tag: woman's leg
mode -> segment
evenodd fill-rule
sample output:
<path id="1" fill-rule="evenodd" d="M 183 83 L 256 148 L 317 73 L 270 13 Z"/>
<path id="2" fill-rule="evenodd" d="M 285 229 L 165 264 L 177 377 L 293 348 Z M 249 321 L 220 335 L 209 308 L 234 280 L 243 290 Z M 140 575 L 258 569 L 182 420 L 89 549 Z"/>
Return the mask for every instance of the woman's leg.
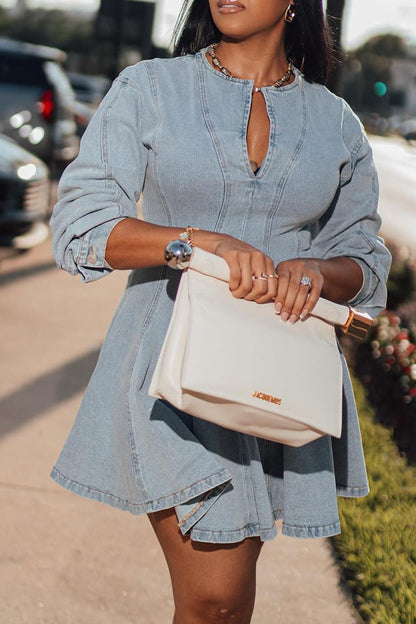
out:
<path id="1" fill-rule="evenodd" d="M 180 533 L 174 508 L 149 514 L 150 521 L 163 550 L 168 565 L 171 578 L 175 605 L 175 615 L 173 624 L 208 624 L 214 622 L 249 624 L 254 607 L 256 583 L 256 564 L 262 544 L 259 538 L 248 538 L 241 542 L 232 544 L 219 544 L 195 542 Z"/>

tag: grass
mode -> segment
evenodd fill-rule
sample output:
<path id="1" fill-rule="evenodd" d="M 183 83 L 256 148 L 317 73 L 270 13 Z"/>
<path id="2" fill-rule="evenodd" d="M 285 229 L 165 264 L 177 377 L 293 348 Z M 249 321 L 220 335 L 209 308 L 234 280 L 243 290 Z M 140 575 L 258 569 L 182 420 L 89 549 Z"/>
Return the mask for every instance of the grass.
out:
<path id="1" fill-rule="evenodd" d="M 374 411 L 368 404 L 363 387 L 354 379 L 356 397 L 359 413 L 371 493 L 363 499 L 339 499 L 342 533 L 332 539 L 354 597 L 356 607 L 364 621 L 369 624 L 416 624 L 416 466 L 408 465 L 405 458 L 401 457 L 393 440 L 391 430 L 376 422 Z"/>

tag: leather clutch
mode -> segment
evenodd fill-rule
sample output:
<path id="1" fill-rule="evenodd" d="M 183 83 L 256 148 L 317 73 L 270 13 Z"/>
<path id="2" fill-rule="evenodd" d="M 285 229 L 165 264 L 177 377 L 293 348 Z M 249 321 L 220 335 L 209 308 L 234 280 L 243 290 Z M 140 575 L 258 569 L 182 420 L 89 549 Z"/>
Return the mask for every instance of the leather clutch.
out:
<path id="1" fill-rule="evenodd" d="M 364 338 L 372 322 L 368 315 L 357 313 L 349 307 L 320 298 L 311 315 L 293 325 L 286 323 L 276 314 L 273 302 L 260 304 L 233 297 L 229 290 L 229 266 L 223 258 L 195 247 L 189 268 L 182 274 L 171 319 L 149 389 L 150 396 L 165 400 L 187 413 L 237 431 L 294 446 L 301 446 L 324 435 L 340 437 L 342 425 L 342 364 L 335 329 L 336 325 L 357 338 Z"/>

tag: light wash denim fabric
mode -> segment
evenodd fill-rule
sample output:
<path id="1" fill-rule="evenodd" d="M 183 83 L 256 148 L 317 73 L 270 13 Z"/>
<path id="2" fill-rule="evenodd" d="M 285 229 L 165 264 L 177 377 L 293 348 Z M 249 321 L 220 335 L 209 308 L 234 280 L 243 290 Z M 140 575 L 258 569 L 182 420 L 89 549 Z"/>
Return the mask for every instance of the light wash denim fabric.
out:
<path id="1" fill-rule="evenodd" d="M 360 123 L 347 104 L 321 86 L 306 82 L 299 70 L 292 85 L 262 88 L 270 121 L 270 142 L 267 155 L 257 175 L 252 172 L 247 152 L 246 136 L 253 86 L 251 81 L 227 77 L 212 68 L 203 50 L 191 56 L 143 61 L 123 71 L 105 98 L 84 135 L 79 156 L 66 170 L 59 185 L 59 199 L 51 219 L 54 253 L 58 266 L 88 282 L 106 276 L 111 270 L 104 260 L 106 241 L 113 227 L 124 217 L 136 217 L 136 202 L 143 191 L 143 219 L 160 225 L 183 227 L 190 225 L 231 234 L 265 251 L 277 263 L 288 258 L 350 256 L 358 262 L 364 274 L 363 287 L 350 303 L 374 316 L 384 309 L 390 256 L 377 233 L 381 222 L 377 212 L 378 185 L 369 144 Z M 111 324 L 79 412 L 52 475 L 58 483 L 79 494 L 137 514 L 175 507 L 181 532 L 200 542 L 235 542 L 254 535 L 266 540 L 276 536 L 275 519 L 283 517 L 283 533 L 296 537 L 327 537 L 340 531 L 336 496 L 360 497 L 369 493 L 356 408 L 344 357 L 344 402 L 342 439 L 327 436 L 297 449 L 230 431 L 190 416 L 148 395 L 148 389 L 172 311 L 180 273 L 165 266 L 131 271 L 122 300 Z M 316 362 L 299 362 L 299 392 L 309 368 Z"/>

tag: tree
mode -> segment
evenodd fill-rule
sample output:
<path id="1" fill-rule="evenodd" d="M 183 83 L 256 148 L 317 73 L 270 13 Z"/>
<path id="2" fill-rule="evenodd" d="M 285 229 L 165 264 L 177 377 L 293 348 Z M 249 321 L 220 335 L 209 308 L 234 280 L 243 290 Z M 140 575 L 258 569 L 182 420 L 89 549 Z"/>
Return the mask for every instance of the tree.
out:
<path id="1" fill-rule="evenodd" d="M 389 33 L 373 36 L 368 40 L 359 48 L 354 52 L 359 55 L 362 55 L 367 53 L 385 57 L 396 58 L 408 58 L 410 55 L 409 47 L 403 37 Z"/>
<path id="2" fill-rule="evenodd" d="M 341 41 L 343 20 L 343 16 L 345 7 L 345 0 L 327 0 L 327 19 L 332 33 L 335 62 L 334 68 L 329 79 L 328 86 L 333 92 L 338 92 L 340 88 L 340 84 L 342 68 L 343 57 Z"/>

